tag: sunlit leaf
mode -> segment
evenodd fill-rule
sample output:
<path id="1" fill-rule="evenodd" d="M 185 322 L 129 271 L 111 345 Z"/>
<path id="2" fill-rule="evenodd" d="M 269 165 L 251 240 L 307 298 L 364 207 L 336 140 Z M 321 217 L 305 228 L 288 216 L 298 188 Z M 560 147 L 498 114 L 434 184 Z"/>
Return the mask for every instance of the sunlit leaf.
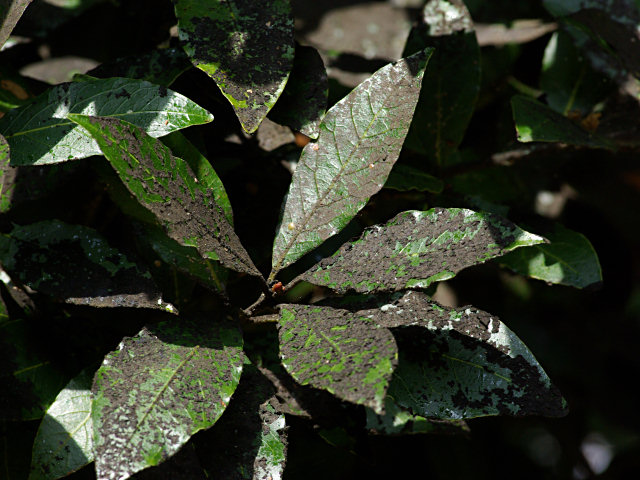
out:
<path id="1" fill-rule="evenodd" d="M 144 81 L 124 78 L 94 79 L 87 78 L 83 81 L 63 84 L 53 87 L 25 106 L 9 111 L 0 120 L 0 132 L 4 135 L 12 150 L 11 165 L 38 165 L 61 162 L 101 154 L 96 142 L 66 116 L 70 113 L 116 117 L 139 126 L 152 137 L 158 137 L 188 126 L 209 122 L 213 119 L 212 115 L 187 98 L 162 86 L 154 85 Z"/>
<path id="2" fill-rule="evenodd" d="M 375 226 L 365 231 L 359 239 L 345 244 L 332 256 L 324 259 L 317 265 L 301 275 L 300 279 L 318 285 L 326 286 L 340 292 L 352 290 L 359 292 L 394 291 L 410 288 L 426 288 L 432 283 L 452 278 L 463 269 L 502 255 L 516 248 L 542 243 L 544 239 L 521 229 L 512 223 L 496 215 L 455 208 L 448 209 L 437 208 L 426 211 L 403 211 L 383 226 Z"/>
<path id="3" fill-rule="evenodd" d="M 194 65 L 210 75 L 233 107 L 245 131 L 251 133 L 255 131 L 283 91 L 293 64 L 294 55 L 293 22 L 289 2 L 285 0 L 266 0 L 259 2 L 248 0 L 175 0 L 174 4 L 178 25 L 179 37 L 186 52 Z"/>
<path id="4" fill-rule="evenodd" d="M 242 339 L 238 329 L 217 319 L 205 318 L 198 320 L 182 319 L 146 327 L 134 337 L 124 339 L 116 351 L 107 355 L 94 380 L 92 412 L 94 435 L 96 470 L 98 479 L 125 479 L 140 470 L 159 464 L 178 451 L 192 435 L 213 425 L 224 411 L 239 382 L 243 364 Z"/>
<path id="5" fill-rule="evenodd" d="M 32 0 L 10 0 L 12 1 L 2 0 L 2 4 L 0 6 L 0 47 L 2 47 L 10 35 L 13 29 L 29 4 L 30 4 Z"/>
<path id="6" fill-rule="evenodd" d="M 383 185 L 401 150 L 419 96 L 422 77 L 432 50 L 427 50 L 388 65 L 379 70 L 328 111 L 321 124 L 317 142 L 307 144 L 302 153 L 288 193 L 280 226 L 274 243 L 271 279 L 281 269 L 293 262 L 342 229 Z"/>

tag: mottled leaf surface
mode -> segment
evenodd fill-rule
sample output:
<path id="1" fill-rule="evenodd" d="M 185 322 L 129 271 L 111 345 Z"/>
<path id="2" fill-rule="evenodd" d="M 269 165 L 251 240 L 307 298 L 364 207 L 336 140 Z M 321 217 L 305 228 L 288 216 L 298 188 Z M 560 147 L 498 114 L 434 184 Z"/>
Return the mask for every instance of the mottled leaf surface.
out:
<path id="1" fill-rule="evenodd" d="M 263 480 L 282 478 L 286 460 L 287 442 L 287 429 L 284 415 L 275 407 L 277 403 L 274 398 L 275 389 L 269 380 L 253 365 L 245 363 L 240 384 L 223 416 L 215 426 L 199 437 L 197 448 L 201 463 L 208 474 L 208 478 L 217 478 L 233 480 L 242 480 L 246 479 Z"/>
<path id="2" fill-rule="evenodd" d="M 613 144 L 607 140 L 582 128 L 571 120 L 536 100 L 525 96 L 517 95 L 512 98 L 511 103 L 517 135 L 520 142 L 559 142 L 571 145 L 599 148 L 613 149 Z"/>
<path id="3" fill-rule="evenodd" d="M 52 480 L 66 476 L 93 461 L 93 434 L 91 418 L 91 388 L 93 373 L 86 370 L 71 380 L 59 394 L 47 411 L 40 425 L 34 442 L 29 480 Z"/>
<path id="4" fill-rule="evenodd" d="M 471 17 L 462 0 L 431 0 L 425 5 L 420 22 L 411 30 L 403 55 L 405 56 L 428 47 L 434 47 L 435 51 L 430 61 L 430 65 L 424 76 L 421 94 L 407 139 L 407 146 L 425 154 L 431 164 L 443 166 L 461 142 L 471 117 L 480 88 L 480 53 Z"/>
<path id="5" fill-rule="evenodd" d="M 13 279 L 37 291 L 67 303 L 100 307 L 124 307 L 157 308 L 171 312 L 175 307 L 163 301 L 149 273 L 131 261 L 123 254 L 109 245 L 105 239 L 93 229 L 77 225 L 71 225 L 55 220 L 47 220 L 24 226 L 15 226 L 9 235 L 0 236 L 0 262 L 11 275 Z"/>
<path id="6" fill-rule="evenodd" d="M 550 243 L 519 249 L 499 259 L 500 263 L 520 274 L 551 283 L 583 288 L 602 282 L 602 273 L 597 254 L 588 239 L 583 235 L 565 228 L 558 224 L 554 231 L 545 235 Z"/>
<path id="7" fill-rule="evenodd" d="M 236 327 L 211 318 L 196 320 L 182 319 L 146 327 L 134 337 L 126 337 L 116 350 L 106 356 L 94 379 L 92 413 L 97 479 L 124 479 L 145 468 L 159 464 L 178 451 L 193 434 L 214 424 L 223 412 L 238 384 L 241 375 L 243 359 L 241 334 Z"/>
<path id="8" fill-rule="evenodd" d="M 441 193 L 444 187 L 443 181 L 423 171 L 406 165 L 395 165 L 383 187 L 386 188 L 401 191 L 407 191 L 414 190 L 433 193 Z"/>
<path id="9" fill-rule="evenodd" d="M 235 270 L 256 276 L 260 275 L 225 216 L 223 209 L 216 202 L 215 193 L 199 182 L 185 161 L 172 155 L 171 150 L 160 141 L 148 136 L 140 127 L 112 118 L 71 115 L 71 119 L 81 125 L 96 139 L 102 151 L 119 175 L 126 186 L 142 205 L 151 211 L 164 226 L 170 236 L 181 244 L 195 247 L 203 258 L 219 261 L 224 265 Z"/>
<path id="10" fill-rule="evenodd" d="M 561 416 L 566 414 L 566 403 L 535 358 L 522 341 L 495 316 L 472 307 L 454 309 L 439 305 L 422 292 L 409 292 L 379 308 L 366 311 L 358 311 L 358 315 L 368 316 L 380 325 L 392 329 L 399 348 L 399 362 L 388 391 L 388 396 L 399 406 L 423 417 L 455 420 L 491 415 L 528 415 Z"/>
<path id="11" fill-rule="evenodd" d="M 384 398 L 391 375 L 396 364 L 397 352 L 395 343 L 392 336 L 388 330 L 378 327 L 367 319 L 352 315 L 349 311 L 325 307 L 287 304 L 282 306 L 279 321 L 280 357 L 285 368 L 297 382 L 303 385 L 309 385 L 329 391 L 339 398 L 353 403 L 366 405 L 378 412 L 382 411 Z"/>
<path id="12" fill-rule="evenodd" d="M 11 165 L 38 165 L 61 162 L 101 154 L 96 142 L 66 116 L 70 113 L 116 117 L 139 126 L 152 137 L 158 137 L 188 126 L 210 122 L 213 118 L 211 114 L 187 98 L 164 87 L 140 80 L 122 78 L 94 79 L 86 78 L 83 82 L 66 83 L 51 88 L 27 105 L 10 111 L 0 119 L 0 132 L 5 136 L 12 150 Z"/>
<path id="13" fill-rule="evenodd" d="M 399 154 L 411 120 L 420 91 L 421 81 L 432 50 L 426 50 L 386 66 L 376 72 L 328 111 L 321 124 L 318 140 L 305 146 L 294 174 L 286 200 L 280 226 L 274 243 L 271 279 L 281 269 L 295 261 L 343 228 L 367 202 L 371 196 L 381 189 Z"/>
<path id="14" fill-rule="evenodd" d="M 13 29 L 29 4 L 30 4 L 32 0 L 2 0 L 0 3 L 0 47 L 2 47 L 10 35 Z"/>
<path id="15" fill-rule="evenodd" d="M 299 131 L 311 138 L 317 138 L 319 134 L 319 125 L 326 111 L 328 98 L 328 79 L 324 63 L 317 50 L 312 47 L 296 44 L 293 68 L 285 88 L 277 103 L 269 114 L 269 118 L 282 125 L 286 125 L 295 130 Z"/>
<path id="16" fill-rule="evenodd" d="M 178 25 L 179 38 L 192 63 L 213 78 L 225 97 L 229 100 L 245 131 L 251 133 L 256 130 L 283 91 L 293 65 L 294 53 L 293 20 L 288 0 L 266 0 L 259 2 L 248 0 L 176 0 L 174 4 Z"/>
<path id="17" fill-rule="evenodd" d="M 113 62 L 102 64 L 86 73 L 97 78 L 122 77 L 140 79 L 158 85 L 169 86 L 184 72 L 192 66 L 188 58 L 182 49 L 174 48 L 169 48 L 151 51 L 145 54 L 120 58 Z"/>
<path id="18" fill-rule="evenodd" d="M 463 269 L 502 255 L 516 248 L 542 243 L 544 239 L 521 229 L 512 223 L 496 215 L 455 208 L 436 208 L 426 211 L 407 211 L 399 214 L 383 226 L 375 226 L 365 231 L 358 240 L 346 243 L 333 256 L 326 258 L 299 277 L 311 283 L 328 287 L 340 292 L 352 290 L 359 292 L 394 291 L 410 288 L 425 288 L 434 282 L 450 279 Z"/>

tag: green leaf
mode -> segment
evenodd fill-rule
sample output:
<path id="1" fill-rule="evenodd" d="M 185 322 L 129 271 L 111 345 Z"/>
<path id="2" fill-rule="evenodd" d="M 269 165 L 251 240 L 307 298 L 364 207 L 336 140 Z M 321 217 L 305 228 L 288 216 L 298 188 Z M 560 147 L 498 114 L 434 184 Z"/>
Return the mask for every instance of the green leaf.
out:
<path id="1" fill-rule="evenodd" d="M 293 64 L 294 55 L 293 20 L 288 0 L 265 0 L 259 3 L 249 0 L 176 0 L 174 3 L 179 36 L 185 50 L 194 65 L 212 77 L 233 108 L 245 131 L 251 133 L 256 130 L 283 91 Z"/>
<path id="2" fill-rule="evenodd" d="M 325 114 L 328 98 L 328 78 L 324 64 L 317 50 L 311 47 L 296 44 L 293 68 L 285 89 L 275 106 L 269 113 L 269 118 L 282 125 L 286 125 L 295 130 L 299 131 L 311 138 L 317 138 L 319 134 L 319 125 Z"/>
<path id="3" fill-rule="evenodd" d="M 345 310 L 326 307 L 287 304 L 281 306 L 279 322 L 280 357 L 285 368 L 298 383 L 329 391 L 339 398 L 353 403 L 366 405 L 380 413 L 383 408 L 383 401 L 391 375 L 396 364 L 397 352 L 393 337 L 388 330 L 376 327 L 368 318 L 360 318 Z"/>
<path id="4" fill-rule="evenodd" d="M 224 415 L 213 428 L 199 436 L 197 447 L 201 463 L 208 474 L 208 478 L 232 479 L 251 478 L 255 480 L 281 479 L 286 461 L 287 434 L 285 416 L 274 407 L 276 403 L 274 396 L 275 390 L 270 381 L 253 365 L 245 364 L 240 383 Z M 253 471 L 253 477 L 248 475 Z"/>
<path id="5" fill-rule="evenodd" d="M 342 229 L 383 185 L 401 150 L 419 95 L 422 77 L 432 50 L 429 49 L 386 66 L 376 72 L 328 111 L 320 126 L 320 133 L 317 143 L 309 143 L 303 150 L 289 189 L 278 233 L 274 242 L 271 280 L 279 270 L 292 263 Z"/>
<path id="6" fill-rule="evenodd" d="M 84 81 L 58 85 L 39 96 L 28 105 L 9 111 L 0 121 L 0 131 L 8 141 L 12 151 L 12 165 L 38 165 L 61 162 L 100 154 L 100 149 L 94 140 L 67 118 L 70 113 L 116 117 L 142 127 L 147 134 L 158 137 L 188 126 L 209 122 L 213 119 L 212 115 L 187 98 L 162 86 L 155 85 L 139 80 L 120 78 L 88 79 Z"/>
<path id="7" fill-rule="evenodd" d="M 29 480 L 52 480 L 66 476 L 93 461 L 93 435 L 91 417 L 91 388 L 93 373 L 85 370 L 69 382 L 63 390 L 59 393 L 54 402 L 48 409 L 41 423 L 37 434 L 34 443 Z"/>
<path id="8" fill-rule="evenodd" d="M 399 362 L 387 394 L 397 405 L 423 417 L 456 420 L 491 415 L 528 415 L 561 416 L 567 414 L 566 403 L 532 354 L 517 336 L 493 315 L 471 307 L 455 309 L 441 306 L 421 292 L 409 292 L 381 308 L 358 312 L 359 315 L 370 316 L 377 324 L 392 329 L 399 348 Z"/>
<path id="9" fill-rule="evenodd" d="M 2 47 L 10 35 L 15 26 L 27 7 L 31 2 L 33 0 L 2 0 L 0 7 L 0 47 Z"/>
<path id="10" fill-rule="evenodd" d="M 332 256 L 324 259 L 316 266 L 301 275 L 299 279 L 318 285 L 326 286 L 340 292 L 352 290 L 364 293 L 382 291 L 395 291 L 410 288 L 426 288 L 432 283 L 452 278 L 464 268 L 482 263 L 519 247 L 533 245 L 544 242 L 543 238 L 525 231 L 508 221 L 496 215 L 455 208 L 436 208 L 426 211 L 409 211 L 400 213 L 383 226 L 375 226 L 365 231 L 359 239 L 345 244 Z"/>
<path id="11" fill-rule="evenodd" d="M 39 292 L 71 304 L 105 307 L 125 307 L 155 308 L 173 312 L 175 307 L 163 301 L 158 290 L 148 272 L 142 269 L 117 250 L 109 245 L 105 239 L 93 229 L 83 226 L 66 224 L 57 220 L 47 220 L 24 226 L 15 226 L 9 235 L 0 235 L 0 262 L 15 280 Z"/>
<path id="12" fill-rule="evenodd" d="M 216 193 L 199 182 L 185 161 L 172 155 L 170 149 L 161 142 L 145 134 L 141 128 L 114 118 L 92 117 L 70 114 L 69 118 L 83 127 L 95 138 L 104 154 L 129 190 L 145 208 L 149 209 L 164 226 L 170 237 L 183 245 L 196 247 L 203 258 L 219 261 L 224 265 L 237 271 L 260 277 L 260 273 L 254 265 L 231 226 L 226 219 L 222 207 L 216 203 Z"/>
<path id="13" fill-rule="evenodd" d="M 417 191 L 434 193 L 438 194 L 442 192 L 444 185 L 441 180 L 426 173 L 421 170 L 405 165 L 397 164 L 392 170 L 384 186 L 386 188 L 401 191 L 417 190 Z"/>
<path id="14" fill-rule="evenodd" d="M 0 66 L 0 112 L 6 112 L 20 106 L 31 102 L 35 96 L 33 91 L 39 88 L 38 81 L 20 75 L 17 71 L 13 70 L 10 66 L 4 64 Z"/>
<path id="15" fill-rule="evenodd" d="M 97 78 L 122 77 L 140 79 L 158 85 L 169 86 L 184 72 L 193 66 L 182 49 L 174 48 L 167 48 L 152 51 L 148 53 L 120 58 L 112 62 L 102 64 L 86 73 Z"/>
<path id="16" fill-rule="evenodd" d="M 602 282 L 602 273 L 598 257 L 589 240 L 583 235 L 565 228 L 557 223 L 554 232 L 545 235 L 551 243 L 519 249 L 499 259 L 499 263 L 520 274 L 551 283 L 583 288 Z"/>
<path id="17" fill-rule="evenodd" d="M 595 148 L 614 149 L 614 145 L 610 141 L 595 134 L 590 133 L 559 113 L 534 99 L 525 96 L 517 95 L 512 98 L 511 102 L 516 130 L 519 142 L 559 142 L 574 145 Z"/>
<path id="18" fill-rule="evenodd" d="M 241 335 L 237 327 L 223 323 L 217 319 L 206 318 L 197 320 L 182 319 L 146 327 L 133 338 L 126 337 L 116 350 L 106 356 L 94 379 L 92 413 L 97 478 L 103 479 L 110 478 L 126 479 L 136 472 L 162 462 L 179 450 L 193 434 L 214 424 L 223 412 L 238 384 L 242 370 L 243 356 Z"/>
<path id="19" fill-rule="evenodd" d="M 474 109 L 480 88 L 480 52 L 469 11 L 461 1 L 451 0 L 431 0 L 425 5 L 420 23 L 413 28 L 409 35 L 403 56 L 414 53 L 428 47 L 434 47 L 435 51 L 430 61 L 430 65 L 423 80 L 422 90 L 406 143 L 407 146 L 425 154 L 430 163 L 439 166 L 445 166 L 451 154 L 456 151 L 461 142 Z"/>

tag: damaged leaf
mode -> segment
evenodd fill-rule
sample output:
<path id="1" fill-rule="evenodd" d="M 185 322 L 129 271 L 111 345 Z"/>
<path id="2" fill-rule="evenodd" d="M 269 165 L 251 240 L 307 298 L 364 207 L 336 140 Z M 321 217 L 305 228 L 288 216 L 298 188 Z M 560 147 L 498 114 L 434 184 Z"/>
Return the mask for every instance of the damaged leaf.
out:
<path id="1" fill-rule="evenodd" d="M 10 111 L 0 119 L 0 130 L 13 150 L 11 165 L 39 165 L 62 162 L 100 154 L 100 149 L 95 141 L 67 117 L 69 113 L 115 117 L 142 127 L 149 136 L 158 137 L 179 129 L 212 121 L 212 115 L 187 98 L 162 86 L 154 85 L 144 81 L 123 78 L 95 79 L 87 78 L 83 82 L 66 83 L 51 88 L 27 105 Z"/>
<path id="2" fill-rule="evenodd" d="M 243 359 L 241 335 L 237 327 L 208 318 L 199 320 L 182 319 L 143 328 L 135 337 L 126 337 L 115 351 L 106 356 L 94 379 L 92 413 L 94 436 L 96 471 L 99 479 L 115 478 L 124 479 L 136 472 L 163 462 L 179 450 L 193 434 L 214 424 L 224 411 L 238 384 L 242 370 Z"/>
<path id="3" fill-rule="evenodd" d="M 287 125 L 292 129 L 300 132 L 314 139 L 318 137 L 320 123 L 325 114 L 328 100 L 328 78 L 324 64 L 317 50 L 312 47 L 296 44 L 293 68 L 286 86 L 279 100 L 269 114 L 269 118 L 282 125 Z"/>
<path id="4" fill-rule="evenodd" d="M 495 316 L 472 307 L 454 309 L 440 305 L 421 292 L 409 292 L 380 308 L 356 313 L 369 317 L 380 326 L 391 328 L 398 344 L 399 363 L 388 391 L 388 397 L 401 407 L 423 417 L 456 420 L 491 415 L 539 415 L 557 417 L 567 414 L 566 403 L 535 358 L 522 341 Z"/>
<path id="5" fill-rule="evenodd" d="M 15 226 L 9 235 L 0 236 L 0 263 L 11 275 L 13 279 L 39 292 L 66 303 L 102 307 L 124 307 L 155 308 L 173 312 L 175 307 L 163 301 L 157 288 L 148 272 L 142 269 L 117 250 L 109 245 L 105 239 L 93 229 L 83 226 L 66 224 L 57 220 L 47 220 L 24 226 Z"/>
<path id="6" fill-rule="evenodd" d="M 592 245 L 584 235 L 565 228 L 558 224 L 554 231 L 546 235 L 550 243 L 519 249 L 499 259 L 499 263 L 520 274 L 551 283 L 583 288 L 602 282 L 602 273 L 598 257 Z"/>
<path id="7" fill-rule="evenodd" d="M 183 245 L 195 247 L 204 259 L 218 260 L 224 265 L 237 271 L 260 277 L 260 273 L 254 265 L 228 221 L 221 206 L 216 203 L 216 194 L 198 181 L 187 162 L 172 155 L 170 149 L 161 142 L 145 134 L 142 129 L 126 122 L 111 118 L 70 115 L 71 120 L 86 129 L 97 141 L 103 153 L 118 173 L 126 186 L 142 205 L 151 211 L 164 226 L 170 237 Z"/>
<path id="8" fill-rule="evenodd" d="M 321 123 L 318 140 L 305 146 L 292 179 L 278 233 L 274 242 L 271 279 L 283 268 L 292 263 L 342 229 L 384 184 L 399 154 L 410 123 L 420 91 L 422 77 L 432 50 L 428 49 L 380 69 L 329 110 Z"/>
<path id="9" fill-rule="evenodd" d="M 508 221 L 496 215 L 455 208 L 436 208 L 426 211 L 407 211 L 399 214 L 383 226 L 375 226 L 365 231 L 359 239 L 345 244 L 334 254 L 298 277 L 313 284 L 329 287 L 340 293 L 352 290 L 364 293 L 382 291 L 396 291 L 408 288 L 426 288 L 432 283 L 452 278 L 463 269 L 502 255 L 519 247 L 533 245 L 544 242 L 543 238 L 525 231 Z"/>
<path id="10" fill-rule="evenodd" d="M 293 20 L 288 0 L 266 0 L 259 2 L 248 0 L 175 0 L 174 4 L 178 25 L 178 33 L 184 49 L 194 65 L 212 77 L 233 108 L 245 131 L 250 134 L 256 130 L 283 91 L 293 65 L 294 55 Z"/>
<path id="11" fill-rule="evenodd" d="M 516 130 L 519 142 L 559 142 L 571 145 L 582 146 L 594 148 L 614 149 L 614 145 L 608 140 L 586 130 L 566 117 L 534 99 L 521 95 L 517 95 L 512 98 L 511 103 Z"/>
<path id="12" fill-rule="evenodd" d="M 367 405 L 379 414 L 383 408 L 383 401 L 391 375 L 396 364 L 397 352 L 393 337 L 388 330 L 379 328 L 368 319 L 352 315 L 349 311 L 332 308 L 289 304 L 281 306 L 279 322 L 280 356 L 284 367 L 293 378 L 302 385 L 309 385 L 329 391 L 339 398 L 353 403 Z"/>
<path id="13" fill-rule="evenodd" d="M 457 150 L 471 118 L 480 89 L 480 52 L 473 25 L 470 15 L 462 0 L 431 0 L 425 5 L 421 20 L 411 31 L 404 50 L 403 57 L 429 47 L 434 47 L 435 51 L 431 59 L 429 68 L 425 74 L 421 93 L 406 142 L 407 146 L 424 154 L 432 165 L 445 166 L 450 155 Z"/>
<path id="14" fill-rule="evenodd" d="M 94 373 L 86 370 L 71 380 L 59 394 L 47 411 L 39 427 L 34 443 L 29 480 L 52 480 L 66 476 L 93 461 L 93 435 L 91 417 L 91 385 Z"/>

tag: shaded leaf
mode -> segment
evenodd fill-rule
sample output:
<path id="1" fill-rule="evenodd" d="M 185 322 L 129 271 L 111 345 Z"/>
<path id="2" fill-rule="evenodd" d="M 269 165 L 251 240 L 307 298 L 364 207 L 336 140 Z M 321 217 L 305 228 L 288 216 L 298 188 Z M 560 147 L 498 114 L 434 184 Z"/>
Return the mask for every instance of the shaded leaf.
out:
<path id="1" fill-rule="evenodd" d="M 100 154 L 100 149 L 94 140 L 67 118 L 70 113 L 91 115 L 114 116 L 142 127 L 147 134 L 157 137 L 188 126 L 209 122 L 213 119 L 212 115 L 187 98 L 162 86 L 157 86 L 141 80 L 120 78 L 98 79 L 85 78 L 84 81 L 58 85 L 45 92 L 28 105 L 9 111 L 0 121 L 0 132 L 4 135 L 12 149 L 12 165 L 38 165 L 61 162 Z"/>
<path id="2" fill-rule="evenodd" d="M 399 406 L 423 417 L 456 420 L 491 415 L 529 415 L 562 416 L 567 413 L 566 403 L 532 354 L 517 336 L 493 315 L 471 307 L 455 309 L 441 306 L 421 292 L 409 292 L 380 308 L 357 312 L 358 315 L 368 316 L 379 325 L 391 328 L 398 343 L 399 362 L 388 391 L 388 396 Z"/>
<path id="3" fill-rule="evenodd" d="M 324 64 L 317 50 L 312 47 L 296 44 L 294 61 L 292 70 L 286 86 L 279 100 L 269 114 L 269 118 L 280 124 L 285 125 L 306 135 L 311 138 L 317 138 L 319 134 L 319 126 L 327 108 L 328 94 L 328 78 Z"/>
<path id="4" fill-rule="evenodd" d="M 500 263 L 518 273 L 551 283 L 583 288 L 602 282 L 602 273 L 598 257 L 592 245 L 584 235 L 565 228 L 557 223 L 554 231 L 545 235 L 551 243 L 519 249 L 499 259 Z"/>
<path id="5" fill-rule="evenodd" d="M 251 133 L 256 130 L 283 91 L 293 64 L 294 55 L 293 20 L 288 0 L 267 0 L 257 3 L 250 0 L 175 0 L 174 4 L 178 25 L 179 37 L 193 64 L 213 78 L 225 97 L 229 100 L 245 131 Z"/>
<path id="6" fill-rule="evenodd" d="M 0 7 L 0 47 L 2 47 L 10 35 L 15 26 L 27 7 L 31 2 L 33 0 L 1 0 Z"/>
<path id="7" fill-rule="evenodd" d="M 178 451 L 193 434 L 214 424 L 223 412 L 239 382 L 243 362 L 242 339 L 239 330 L 234 326 L 209 318 L 198 320 L 181 319 L 174 322 L 163 322 L 143 329 L 134 337 L 125 338 L 116 351 L 107 355 L 94 380 L 92 412 L 94 435 L 96 470 L 98 479 L 116 478 L 123 479 L 142 469 L 159 464 Z"/>
<path id="8" fill-rule="evenodd" d="M 122 77 L 144 80 L 157 85 L 170 86 L 182 73 L 192 67 L 187 55 L 179 48 L 167 48 L 152 51 L 141 55 L 135 55 L 117 59 L 113 62 L 102 64 L 87 72 L 87 75 L 99 78 Z"/>
<path id="9" fill-rule="evenodd" d="M 172 155 L 170 149 L 161 142 L 145 134 L 141 128 L 114 118 L 90 117 L 79 115 L 69 115 L 70 119 L 85 128 L 97 141 L 104 155 L 111 163 L 126 186 L 144 207 L 150 210 L 164 226 L 170 237 L 184 245 L 196 247 L 203 258 L 219 261 L 224 265 L 235 270 L 257 276 L 261 276 L 226 219 L 223 210 L 216 202 L 215 193 L 199 182 L 185 161 Z"/>
<path id="10" fill-rule="evenodd" d="M 77 225 L 71 225 L 55 220 L 47 220 L 24 226 L 15 226 L 9 235 L 0 236 L 0 263 L 11 275 L 13 279 L 37 291 L 67 303 L 100 307 L 123 307 L 156 308 L 171 312 L 175 307 L 163 301 L 149 273 L 138 266 L 117 250 L 109 245 L 104 238 L 93 229 Z"/>
<path id="11" fill-rule="evenodd" d="M 66 476 L 93 461 L 93 447 L 91 414 L 91 388 L 93 373 L 86 370 L 70 381 L 58 395 L 53 403 L 48 409 L 40 425 L 34 442 L 29 480 L 52 480 Z"/>
<path id="12" fill-rule="evenodd" d="M 218 478 L 228 480 L 242 480 L 247 479 L 262 480 L 277 479 L 282 477 L 286 460 L 287 438 L 285 416 L 274 407 L 274 397 L 275 389 L 256 367 L 245 363 L 240 384 L 223 416 L 215 426 L 199 437 L 197 448 L 201 463 L 208 473 L 208 478 Z"/>
<path id="13" fill-rule="evenodd" d="M 0 424 L 0 468 L 3 474 L 3 480 L 23 480 L 27 478 L 29 474 L 29 456 L 24 454 L 31 450 L 34 438 L 38 425 L 38 421 L 24 422 L 6 422 L 2 421 Z"/>
<path id="14" fill-rule="evenodd" d="M 31 102 L 35 96 L 34 92 L 40 90 L 38 81 L 21 75 L 6 64 L 0 65 L 0 112 L 2 112 L 6 112 L 12 109 Z M 0 118 L 4 115 L 1 113 L 0 114 Z"/>
<path id="15" fill-rule="evenodd" d="M 362 319 L 345 310 L 326 307 L 287 304 L 281 306 L 279 322 L 280 357 L 285 368 L 298 383 L 329 391 L 339 398 L 353 403 L 366 405 L 380 413 L 383 408 L 383 399 L 397 359 L 396 345 L 391 334 L 385 329 L 378 328 L 366 318 Z"/>
<path id="16" fill-rule="evenodd" d="M 590 133 L 559 113 L 534 99 L 518 95 L 512 98 L 511 102 L 516 130 L 519 142 L 558 142 L 585 147 L 613 149 L 613 145 L 610 141 L 595 134 Z"/>
<path id="17" fill-rule="evenodd" d="M 383 226 L 375 226 L 365 231 L 359 239 L 345 244 L 332 256 L 324 259 L 317 265 L 301 275 L 300 279 L 318 285 L 326 286 L 340 292 L 352 290 L 359 292 L 395 291 L 410 288 L 426 288 L 432 283 L 452 278 L 463 269 L 502 255 L 519 247 L 533 245 L 544 242 L 543 238 L 525 231 L 503 218 L 496 215 L 455 208 L 435 208 L 427 211 L 409 211 L 400 213 Z"/>
<path id="18" fill-rule="evenodd" d="M 418 190 L 416 191 L 435 193 L 441 193 L 444 187 L 443 181 L 426 173 L 421 170 L 405 165 L 395 165 L 383 187 L 400 191 Z"/>
<path id="19" fill-rule="evenodd" d="M 445 166 L 451 154 L 456 151 L 461 142 L 472 115 L 480 88 L 480 52 L 470 15 L 462 0 L 431 0 L 425 5 L 420 22 L 411 31 L 404 50 L 403 57 L 429 47 L 434 47 L 435 51 L 430 61 L 430 66 L 424 76 L 421 94 L 406 142 L 407 146 L 425 154 L 431 163 L 440 166 Z"/>
<path id="20" fill-rule="evenodd" d="M 399 154 L 411 121 L 425 68 L 432 51 L 428 50 L 388 65 L 379 70 L 328 111 L 321 124 L 317 143 L 308 143 L 303 150 L 289 189 L 278 233 L 274 242 L 271 280 L 280 269 L 295 261 L 343 228 L 367 202 L 371 196 L 380 190 Z"/>

